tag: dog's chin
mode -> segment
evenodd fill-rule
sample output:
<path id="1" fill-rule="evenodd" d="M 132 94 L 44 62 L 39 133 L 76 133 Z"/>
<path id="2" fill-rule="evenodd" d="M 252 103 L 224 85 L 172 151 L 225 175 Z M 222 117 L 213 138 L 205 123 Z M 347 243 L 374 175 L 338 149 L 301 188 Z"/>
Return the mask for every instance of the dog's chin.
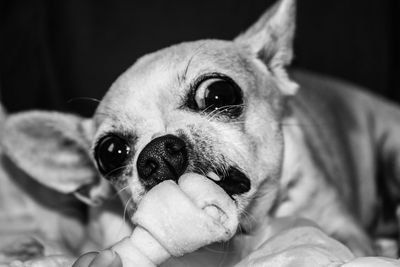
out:
<path id="1" fill-rule="evenodd" d="M 226 169 L 220 169 L 215 172 L 211 172 L 207 174 L 207 177 L 212 180 L 224 190 L 231 198 L 235 195 L 243 194 L 249 191 L 251 187 L 251 183 L 247 175 L 239 169 L 232 166 Z"/>

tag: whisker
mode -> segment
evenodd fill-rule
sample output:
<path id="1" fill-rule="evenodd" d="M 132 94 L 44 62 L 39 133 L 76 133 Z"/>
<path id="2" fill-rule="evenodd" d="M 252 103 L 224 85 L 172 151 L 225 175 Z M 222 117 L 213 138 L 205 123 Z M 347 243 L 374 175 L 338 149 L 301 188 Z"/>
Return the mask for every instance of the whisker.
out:
<path id="1" fill-rule="evenodd" d="M 243 121 L 231 121 L 227 122 L 227 124 L 244 124 L 247 122 Z"/>
<path id="2" fill-rule="evenodd" d="M 126 203 L 124 209 L 123 213 L 123 217 L 122 218 L 124 223 L 126 220 L 126 215 L 128 210 L 128 206 L 131 201 L 133 201 L 133 199 L 131 196 Z"/>
<path id="3" fill-rule="evenodd" d="M 196 166 L 195 166 L 193 171 L 196 173 L 197 173 L 203 176 L 206 176 L 206 174 L 204 170 Z"/>
<path id="4" fill-rule="evenodd" d="M 66 102 L 69 103 L 76 101 L 83 100 L 91 101 L 97 103 L 101 103 L 101 100 L 95 98 L 89 97 L 75 97 L 70 99 Z"/>
<path id="5" fill-rule="evenodd" d="M 253 225 L 251 222 L 257 223 L 257 219 L 251 214 L 245 210 L 244 209 L 243 214 L 248 221 L 250 221 L 250 225 Z"/>
<path id="6" fill-rule="evenodd" d="M 246 231 L 242 225 L 242 224 L 239 223 L 238 225 L 238 229 L 237 232 L 240 233 L 245 233 Z"/>
<path id="7" fill-rule="evenodd" d="M 207 107 L 199 113 L 202 113 L 200 114 L 207 116 L 211 113 L 215 111 L 216 110 L 208 111 L 213 108 L 214 108 L 212 105 Z"/>
<path id="8" fill-rule="evenodd" d="M 116 192 L 115 193 L 113 197 L 115 197 L 122 193 L 123 191 L 129 189 L 129 185 L 126 186 L 122 188 Z"/>
<path id="9" fill-rule="evenodd" d="M 207 114 L 208 119 L 210 119 L 210 120 L 214 118 L 214 117 L 218 115 L 223 111 L 225 110 L 221 108 L 216 108 L 218 109 L 215 109 Z M 209 107 L 212 108 L 212 106 Z"/>
<path id="10" fill-rule="evenodd" d="M 124 207 L 124 209 L 121 223 L 118 231 L 117 232 L 117 236 L 120 236 L 122 231 L 123 231 L 124 226 L 126 223 L 126 218 L 127 208 L 129 204 L 133 199 L 131 196 L 126 203 Z"/>
<path id="11" fill-rule="evenodd" d="M 185 81 L 186 79 L 186 78 L 190 64 L 191 64 L 194 58 L 200 51 L 201 47 L 202 47 L 206 44 L 202 44 L 198 46 L 189 59 L 187 64 L 184 70 L 182 76 L 181 74 L 180 78 L 178 74 L 178 80 L 181 81 Z"/>
<path id="12" fill-rule="evenodd" d="M 240 108 L 244 107 L 244 104 L 240 104 L 236 105 L 229 105 L 223 106 L 219 108 L 214 110 L 208 114 L 208 119 L 211 120 L 222 113 L 225 112 L 230 109 Z"/>
<path id="13" fill-rule="evenodd" d="M 115 172 L 125 168 L 129 167 L 129 165 L 124 165 L 122 166 L 121 166 L 117 168 L 112 170 L 104 175 L 106 177 L 110 175 Z"/>

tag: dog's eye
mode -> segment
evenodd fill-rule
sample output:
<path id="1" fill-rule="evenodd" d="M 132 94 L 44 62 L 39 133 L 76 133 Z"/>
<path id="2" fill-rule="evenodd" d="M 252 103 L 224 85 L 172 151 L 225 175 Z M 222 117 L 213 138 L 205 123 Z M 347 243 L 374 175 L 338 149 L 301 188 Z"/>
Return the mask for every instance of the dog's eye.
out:
<path id="1" fill-rule="evenodd" d="M 98 165 L 100 171 L 104 176 L 113 175 L 123 170 L 129 157 L 131 150 L 126 140 L 116 135 L 111 134 L 104 137 L 99 141 L 95 149 L 95 158 Z"/>
<path id="2" fill-rule="evenodd" d="M 222 112 L 227 113 L 232 116 L 236 116 L 240 114 L 242 107 L 243 99 L 241 90 L 237 84 L 232 81 L 221 78 L 211 78 L 202 82 L 197 89 L 195 96 L 195 101 L 198 109 L 210 112 L 217 110 Z"/>

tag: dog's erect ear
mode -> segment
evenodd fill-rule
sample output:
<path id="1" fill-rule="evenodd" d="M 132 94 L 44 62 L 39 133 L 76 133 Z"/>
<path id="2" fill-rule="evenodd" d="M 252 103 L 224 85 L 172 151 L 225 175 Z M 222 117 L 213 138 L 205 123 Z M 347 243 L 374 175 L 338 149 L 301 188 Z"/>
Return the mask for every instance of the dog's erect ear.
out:
<path id="1" fill-rule="evenodd" d="M 295 22 L 296 4 L 295 0 L 280 0 L 267 10 L 258 21 L 245 32 L 238 36 L 234 41 L 248 46 L 267 66 L 270 71 L 278 76 L 282 76 L 282 78 L 286 78 L 284 67 L 290 64 L 293 57 L 293 43 L 295 27 Z M 290 86 L 286 86 L 282 88 L 286 94 L 294 94 L 297 88 L 297 85 L 293 84 Z"/>
<path id="2" fill-rule="evenodd" d="M 62 193 L 75 193 L 80 199 L 89 204 L 97 204 L 106 192 L 100 192 L 98 186 L 105 186 L 101 182 L 96 170 L 90 158 L 90 141 L 92 134 L 92 124 L 91 120 L 81 118 L 77 116 L 54 112 L 44 112 L 35 111 L 21 113 L 9 116 L 6 121 L 3 136 L 2 142 L 5 152 L 14 163 L 39 182 Z M 103 191 L 107 191 L 106 187 Z"/>
<path id="3" fill-rule="evenodd" d="M 279 66 L 286 66 L 291 62 L 293 55 L 293 49 L 292 49 L 295 27 L 295 0 L 280 0 L 273 6 L 263 14 L 261 18 L 245 32 L 238 36 L 235 41 L 243 43 L 249 46 L 266 63 L 272 68 Z"/>

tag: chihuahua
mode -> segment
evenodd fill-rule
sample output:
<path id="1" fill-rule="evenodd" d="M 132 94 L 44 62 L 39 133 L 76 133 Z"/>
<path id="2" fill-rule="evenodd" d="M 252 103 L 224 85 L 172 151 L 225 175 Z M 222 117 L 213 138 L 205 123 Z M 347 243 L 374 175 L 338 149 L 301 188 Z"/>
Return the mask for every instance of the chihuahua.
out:
<path id="1" fill-rule="evenodd" d="M 398 228 L 396 214 L 400 185 L 400 111 L 396 105 L 341 82 L 304 72 L 288 72 L 287 68 L 293 57 L 293 44 L 295 25 L 295 0 L 280 0 L 251 27 L 232 41 L 206 40 L 178 44 L 144 56 L 117 79 L 106 94 L 91 119 L 55 112 L 27 112 L 13 115 L 7 120 L 3 143 L 8 156 L 42 184 L 64 193 L 74 193 L 88 204 L 99 203 L 111 185 L 117 191 L 126 210 L 132 215 L 148 191 L 165 180 L 177 181 L 184 173 L 198 173 L 214 181 L 234 200 L 237 208 L 235 214 L 241 223 L 237 235 L 250 234 L 276 217 L 299 216 L 315 221 L 325 232 L 345 244 L 357 255 L 373 255 L 377 252 L 373 242 L 380 237 L 396 237 Z M 106 243 L 118 241 L 110 235 Z"/>

